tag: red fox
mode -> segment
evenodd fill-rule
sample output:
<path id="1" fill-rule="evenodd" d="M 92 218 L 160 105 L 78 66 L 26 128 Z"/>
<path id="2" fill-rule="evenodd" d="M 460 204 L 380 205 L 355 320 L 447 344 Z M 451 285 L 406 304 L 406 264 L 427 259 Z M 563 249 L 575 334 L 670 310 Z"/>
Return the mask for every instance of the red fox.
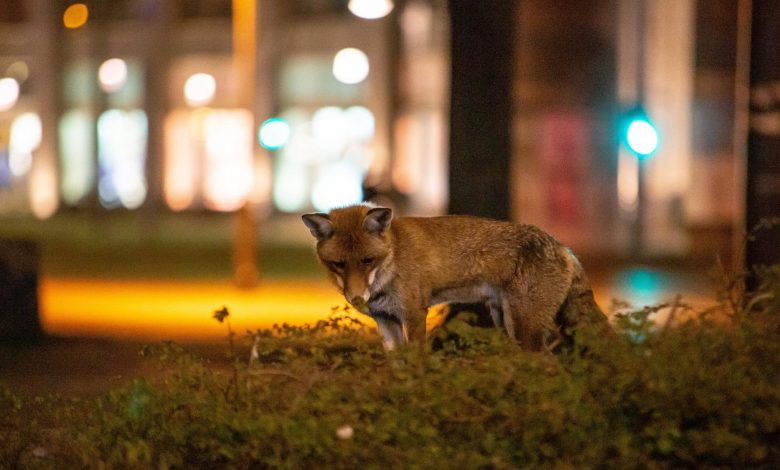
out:
<path id="1" fill-rule="evenodd" d="M 570 250 L 537 227 L 468 216 L 412 217 L 393 218 L 392 209 L 363 204 L 333 210 L 328 213 L 303 214 L 303 221 L 316 239 L 318 257 L 349 303 L 375 320 L 385 348 L 389 350 L 410 342 L 424 343 L 427 309 L 432 305 L 449 302 L 486 303 L 495 326 L 501 327 L 525 349 L 541 350 L 552 335 L 568 331 L 583 318 L 606 322 L 606 318 L 597 305 L 581 265 Z"/>

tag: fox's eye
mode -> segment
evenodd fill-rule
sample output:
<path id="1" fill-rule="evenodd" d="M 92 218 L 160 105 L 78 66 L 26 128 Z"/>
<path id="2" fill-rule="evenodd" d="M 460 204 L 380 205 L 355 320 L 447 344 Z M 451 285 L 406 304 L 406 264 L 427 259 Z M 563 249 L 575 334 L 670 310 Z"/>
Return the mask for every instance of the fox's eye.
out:
<path id="1" fill-rule="evenodd" d="M 343 261 L 331 261 L 327 263 L 331 268 L 332 270 L 341 271 L 346 267 L 346 263 Z"/>
<path id="2" fill-rule="evenodd" d="M 368 258 L 363 258 L 361 261 L 363 265 L 369 266 L 373 264 L 375 260 L 375 258 L 367 257 Z"/>

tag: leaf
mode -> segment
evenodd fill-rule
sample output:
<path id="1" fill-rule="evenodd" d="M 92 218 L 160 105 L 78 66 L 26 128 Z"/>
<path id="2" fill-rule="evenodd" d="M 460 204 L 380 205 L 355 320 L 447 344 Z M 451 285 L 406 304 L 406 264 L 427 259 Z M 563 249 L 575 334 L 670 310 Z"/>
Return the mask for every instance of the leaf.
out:
<path id="1" fill-rule="evenodd" d="M 224 319 L 230 315 L 228 309 L 224 306 L 220 309 L 215 311 L 213 315 L 213 319 L 214 318 L 221 323 L 225 320 Z"/>

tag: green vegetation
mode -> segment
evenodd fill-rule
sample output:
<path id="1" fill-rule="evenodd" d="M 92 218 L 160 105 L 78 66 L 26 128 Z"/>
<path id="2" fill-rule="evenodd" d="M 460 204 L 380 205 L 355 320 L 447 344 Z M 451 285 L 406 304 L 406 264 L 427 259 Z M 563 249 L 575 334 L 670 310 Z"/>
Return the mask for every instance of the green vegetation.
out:
<path id="1" fill-rule="evenodd" d="M 34 240 L 40 244 L 40 267 L 42 275 L 118 279 L 231 279 L 233 275 L 234 218 L 231 214 L 205 213 L 108 212 L 99 215 L 75 212 L 60 212 L 49 220 L 41 221 L 29 217 L 7 218 L 0 225 L 0 238 L 18 238 Z M 308 240 L 308 232 L 298 218 L 290 221 L 278 219 L 272 227 L 258 226 L 259 236 L 269 231 L 277 235 L 268 238 L 258 237 L 255 256 L 265 278 L 316 277 L 321 278 L 322 272 Z M 291 222 L 305 232 L 307 244 L 292 243 L 277 233 L 286 233 Z"/>
<path id="2" fill-rule="evenodd" d="M 0 468 L 468 468 L 717 468 L 775 468 L 780 459 L 780 267 L 763 269 L 757 290 L 746 296 L 733 285 L 725 291 L 720 305 L 674 326 L 654 325 L 649 317 L 663 306 L 628 313 L 618 318 L 615 337 L 605 337 L 585 329 L 577 333 L 573 347 L 558 354 L 524 352 L 495 329 L 470 327 L 466 318 L 455 318 L 435 333 L 437 349 L 423 352 L 413 348 L 385 354 L 374 331 L 338 308 L 330 320 L 308 327 L 281 326 L 247 335 L 245 344 L 231 336 L 226 348 L 230 360 L 221 365 L 208 363 L 172 343 L 143 349 L 142 354 L 159 364 L 159 373 L 96 399 L 22 398 L 7 390 L 0 392 Z M 229 310 L 215 311 L 215 319 L 229 327 Z M 670 316 L 679 318 L 688 308 L 675 301 Z"/>

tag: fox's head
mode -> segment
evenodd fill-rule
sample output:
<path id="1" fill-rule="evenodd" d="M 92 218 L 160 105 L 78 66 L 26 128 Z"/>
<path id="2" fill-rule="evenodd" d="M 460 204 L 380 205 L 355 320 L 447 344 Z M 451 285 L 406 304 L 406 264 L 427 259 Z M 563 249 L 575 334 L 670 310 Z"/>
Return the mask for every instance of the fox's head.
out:
<path id="1" fill-rule="evenodd" d="M 317 240 L 317 252 L 320 260 L 328 269 L 332 279 L 342 291 L 346 299 L 354 306 L 363 311 L 367 309 L 365 305 L 370 295 L 369 290 L 383 266 L 390 260 L 391 246 L 388 231 L 392 217 L 391 209 L 383 207 L 372 207 L 364 205 L 358 205 L 333 210 L 329 213 L 316 213 L 302 215 L 303 221 Z"/>

